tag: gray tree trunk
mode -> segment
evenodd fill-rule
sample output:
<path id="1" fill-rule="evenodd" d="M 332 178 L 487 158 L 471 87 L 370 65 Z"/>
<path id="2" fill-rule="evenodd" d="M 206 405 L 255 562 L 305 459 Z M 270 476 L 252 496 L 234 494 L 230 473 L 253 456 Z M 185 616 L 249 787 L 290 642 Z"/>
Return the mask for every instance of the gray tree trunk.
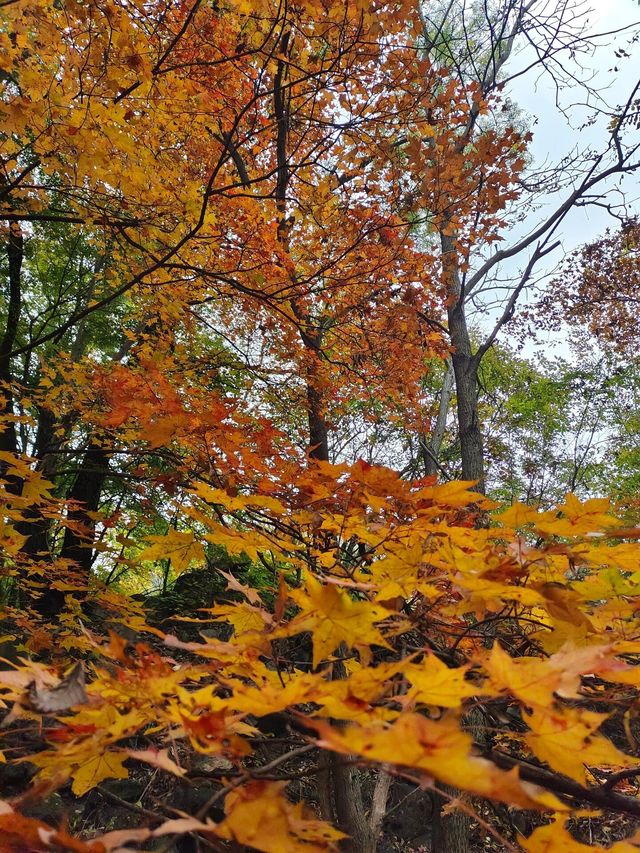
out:
<path id="1" fill-rule="evenodd" d="M 476 481 L 475 490 L 483 493 L 485 488 L 484 451 L 478 413 L 478 362 L 474 355 L 465 315 L 465 304 L 456 248 L 456 233 L 440 232 L 444 281 L 448 298 L 448 326 L 453 349 L 452 360 L 455 385 L 458 426 L 463 479 Z M 470 816 L 457 809 L 445 816 L 441 813 L 446 802 L 445 798 L 436 796 L 434 800 L 433 841 L 432 850 L 436 853 L 469 853 Z M 451 787 L 450 794 L 455 797 L 458 792 Z"/>
<path id="2" fill-rule="evenodd" d="M 18 225 L 12 223 L 10 229 L 6 246 L 8 261 L 8 284 L 6 325 L 0 344 L 0 383 L 4 386 L 0 388 L 0 419 L 0 451 L 11 453 L 17 453 L 17 439 L 15 423 L 12 419 L 14 414 L 11 387 L 12 378 L 10 354 L 14 347 L 22 306 L 22 288 L 21 273 L 23 258 L 23 237 Z M 6 489 L 12 494 L 20 494 L 22 483 L 18 478 L 10 478 Z"/>
<path id="3" fill-rule="evenodd" d="M 420 445 L 425 475 L 430 476 L 435 476 L 441 468 L 439 461 L 440 452 L 446 428 L 446 424 L 454 383 L 453 361 L 449 360 L 440 392 L 437 418 L 429 436 L 421 436 Z"/>
<path id="4" fill-rule="evenodd" d="M 483 441 L 478 414 L 478 362 L 472 351 L 472 346 L 466 320 L 464 299 L 456 249 L 456 238 L 455 234 L 441 232 L 441 242 L 445 285 L 449 302 L 448 313 L 448 323 L 451 342 L 453 349 L 452 358 L 455 381 L 458 427 L 461 454 L 463 479 L 477 480 L 476 491 L 484 492 L 485 482 Z"/>

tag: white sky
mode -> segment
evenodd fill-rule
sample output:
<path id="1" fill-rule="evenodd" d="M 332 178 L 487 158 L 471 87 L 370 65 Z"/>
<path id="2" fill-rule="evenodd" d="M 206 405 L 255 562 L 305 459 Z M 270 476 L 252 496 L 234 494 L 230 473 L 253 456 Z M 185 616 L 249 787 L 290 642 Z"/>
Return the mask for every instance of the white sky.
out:
<path id="1" fill-rule="evenodd" d="M 564 155 L 590 147 L 600 151 L 608 140 L 607 119 L 602 118 L 591 127 L 581 127 L 592 109 L 575 104 L 585 100 L 585 93 L 578 85 L 563 87 L 560 93 L 560 101 L 567 113 L 565 117 L 556 107 L 556 88 L 550 77 L 535 69 L 512 82 L 507 94 L 530 117 L 537 120 L 532 128 L 534 136 L 529 149 L 536 166 L 556 164 Z M 625 102 L 640 76 L 640 43 L 629 45 L 633 30 L 600 39 L 600 45 L 593 55 L 578 57 L 583 69 L 567 55 L 564 60 L 565 67 L 590 82 L 591 86 L 601 93 L 612 108 Z M 598 237 L 609 227 L 616 227 L 617 222 L 600 207 L 576 209 L 563 223 L 557 237 L 562 238 L 562 246 L 544 263 L 549 270 L 566 254 L 577 247 Z M 583 7 L 593 9 L 589 16 L 589 32 L 600 33 L 640 24 L 640 6 L 636 0 L 592 0 Z M 630 203 L 628 212 L 640 214 L 640 175 L 613 179 L 607 186 L 610 201 L 614 199 L 616 186 L 623 188 Z M 525 48 L 510 59 L 507 73 L 528 65 L 534 58 L 533 49 Z M 537 212 L 538 221 L 544 218 L 545 208 L 549 213 L 562 201 L 564 192 L 549 195 L 547 203 Z M 568 355 L 567 348 L 561 336 L 553 341 L 558 355 Z M 534 220 L 527 218 L 524 229 L 520 226 L 512 233 L 520 235 L 530 230 Z M 631 54 L 631 58 L 615 58 L 615 48 L 623 48 Z M 640 137 L 640 130 L 630 128 L 629 133 Z M 498 340 L 508 338 L 508 330 L 504 330 Z M 536 348 L 528 347 L 524 351 L 532 356 Z M 514 240 L 507 237 L 501 247 L 507 246 Z M 518 265 L 514 264 L 508 269 L 515 272 Z"/>
<path id="2" fill-rule="evenodd" d="M 606 141 L 606 122 L 600 121 L 591 128 L 580 129 L 590 110 L 571 105 L 584 97 L 578 86 L 561 91 L 562 104 L 568 109 L 570 124 L 558 111 L 555 104 L 556 90 L 548 75 L 531 72 L 513 82 L 510 95 L 529 115 L 539 118 L 533 129 L 534 137 L 530 149 L 537 163 L 551 162 L 576 147 L 582 148 L 590 144 L 599 149 Z M 628 43 L 633 29 L 623 33 L 605 38 L 592 57 L 585 57 L 581 60 L 587 67 L 583 73 L 568 57 L 564 62 L 568 68 L 574 67 L 583 79 L 588 79 L 593 72 L 591 86 L 601 92 L 611 107 L 625 102 L 634 84 L 640 77 L 640 44 L 629 47 Z M 599 33 L 640 24 L 640 6 L 636 0 L 593 0 L 585 6 L 594 9 L 589 16 L 591 32 Z M 596 208 L 581 211 L 572 224 L 572 229 L 564 231 L 568 242 L 581 243 L 599 235 L 609 225 L 614 224 L 603 210 Z M 615 57 L 614 50 L 619 47 L 636 53 L 628 59 Z M 524 64 L 534 53 L 528 48 L 517 56 L 517 64 Z M 636 181 L 630 192 L 636 198 L 640 193 L 640 184 Z M 572 232 L 575 241 L 569 239 Z"/>

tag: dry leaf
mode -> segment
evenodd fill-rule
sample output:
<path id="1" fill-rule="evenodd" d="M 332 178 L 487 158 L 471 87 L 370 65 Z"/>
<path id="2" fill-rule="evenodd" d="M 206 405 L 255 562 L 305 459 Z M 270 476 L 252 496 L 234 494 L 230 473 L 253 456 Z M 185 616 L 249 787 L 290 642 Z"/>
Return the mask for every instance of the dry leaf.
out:
<path id="1" fill-rule="evenodd" d="M 31 682 L 28 688 L 28 698 L 31 708 L 41 713 L 48 714 L 57 714 L 68 710 L 75 706 L 85 703 L 88 699 L 85 687 L 85 676 L 82 662 L 78 662 L 67 676 L 56 686 L 50 689 L 37 686 L 35 682 Z"/>

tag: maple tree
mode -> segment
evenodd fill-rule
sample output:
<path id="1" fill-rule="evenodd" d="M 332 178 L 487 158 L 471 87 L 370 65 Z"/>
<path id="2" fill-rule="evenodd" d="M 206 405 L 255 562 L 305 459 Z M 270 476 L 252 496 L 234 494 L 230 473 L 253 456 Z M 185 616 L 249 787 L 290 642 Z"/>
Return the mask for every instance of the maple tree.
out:
<path id="1" fill-rule="evenodd" d="M 439 224 L 435 245 L 439 243 L 444 287 L 447 292 L 447 333 L 451 342 L 456 412 L 464 478 L 477 480 L 482 490 L 485 477 L 484 441 L 478 408 L 478 372 L 484 357 L 511 322 L 522 299 L 550 257 L 562 247 L 558 229 L 577 208 L 595 204 L 606 208 L 615 216 L 624 215 L 625 198 L 610 200 L 612 181 L 637 172 L 639 147 L 634 132 L 638 85 L 634 77 L 623 103 L 609 104 L 603 88 L 583 128 L 608 122 L 601 139 L 589 147 L 573 149 L 573 136 L 568 151 L 555 162 L 556 151 L 548 152 L 554 167 L 538 167 L 534 160 L 519 162 L 520 178 L 517 191 L 498 199 L 486 184 L 481 170 L 475 170 L 477 197 L 487 195 L 499 204 L 489 223 L 465 208 L 455 222 Z M 467 123 L 458 128 L 459 155 L 484 143 L 490 148 L 496 127 L 525 133 L 526 122 L 509 96 L 492 100 L 496 92 L 509 92 L 510 84 L 529 72 L 551 80 L 551 90 L 556 92 L 557 111 L 545 131 L 550 139 L 555 137 L 557 122 L 566 120 L 568 107 L 562 107 L 560 93 L 578 86 L 590 106 L 595 91 L 583 68 L 576 74 L 564 64 L 565 57 L 593 53 L 602 39 L 617 35 L 615 30 L 598 35 L 589 28 L 581 4 L 567 0 L 553 5 L 507 0 L 494 5 L 454 2 L 447 4 L 424 4 L 421 10 L 421 40 L 427 55 L 447 65 L 453 77 L 480 93 L 489 106 L 490 123 L 483 114 L 471 109 Z M 624 45 L 614 50 L 618 60 L 631 57 L 630 48 L 637 39 L 637 24 L 620 30 Z M 490 328 L 475 341 L 470 331 L 471 318 L 478 309 L 491 315 Z M 442 404 L 450 405 L 448 385 Z M 549 197 L 561 200 L 548 204 Z"/>
<path id="2" fill-rule="evenodd" d="M 587 324 L 593 335 L 605 349 L 625 354 L 637 346 L 637 327 L 638 277 L 640 273 L 639 252 L 640 227 L 635 220 L 629 220 L 615 231 L 609 231 L 601 238 L 582 247 L 567 258 L 560 275 L 553 282 L 555 293 L 553 311 L 547 293 L 540 298 L 536 311 L 544 315 L 543 324 L 550 328 L 557 328 L 563 320 L 571 326 Z"/>
<path id="3" fill-rule="evenodd" d="M 606 499 L 567 497 L 551 510 L 515 503 L 504 509 L 474 490 L 475 482 L 404 478 L 387 466 L 329 462 L 330 430 L 358 404 L 365 421 L 380 413 L 425 433 L 423 378 L 428 364 L 451 354 L 439 319 L 451 302 L 451 271 L 415 241 L 415 212 L 427 209 L 442 240 L 491 241 L 523 167 L 526 138 L 511 126 L 487 132 L 471 145 L 469 133 L 497 96 L 459 79 L 415 49 L 421 18 L 412 4 L 278 3 L 131 3 L 15 0 L 2 6 L 2 202 L 5 302 L 0 346 L 3 636 L 0 681 L 5 765 L 30 777 L 0 804 L 0 851 L 167 849 L 188 835 L 214 849 L 375 851 L 391 786 L 397 778 L 452 799 L 450 809 L 472 814 L 510 850 L 518 843 L 481 816 L 476 803 L 487 799 L 539 814 L 523 848 L 599 849 L 577 841 L 564 825 L 586 805 L 638 818 L 638 801 L 619 788 L 635 774 L 637 529 L 626 528 Z M 137 824 L 118 827 L 43 820 L 32 809 L 57 791 L 82 804 L 94 793 L 130 810 Z M 142 591 L 191 577 L 214 577 L 217 591 L 200 610 L 155 618 Z M 156 803 L 128 804 L 103 784 L 146 772 Z M 208 779 L 209 795 L 187 808 L 159 807 L 157 794 L 189 789 L 200 771 Z M 481 708 L 487 736 L 476 743 L 464 720 Z M 607 727 L 623 716 L 626 741 Z M 632 839 L 611 849 L 635 849 Z"/>

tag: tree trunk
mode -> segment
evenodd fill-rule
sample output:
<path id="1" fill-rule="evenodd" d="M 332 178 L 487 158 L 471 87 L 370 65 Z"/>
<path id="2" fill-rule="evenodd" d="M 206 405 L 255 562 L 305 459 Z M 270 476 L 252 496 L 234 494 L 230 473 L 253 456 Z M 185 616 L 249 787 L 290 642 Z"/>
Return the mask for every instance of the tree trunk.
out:
<path id="1" fill-rule="evenodd" d="M 351 837 L 341 846 L 350 853 L 373 853 L 369 837 L 367 820 L 363 802 L 361 786 L 348 758 L 331 752 L 327 755 L 321 755 L 317 776 L 321 809 L 326 818 L 337 822 L 340 828 Z M 321 324 L 313 324 L 294 299 L 291 304 L 292 310 L 298 320 L 301 338 L 309 357 L 306 378 L 306 389 L 309 435 L 309 458 L 319 461 L 329 461 L 328 431 L 324 413 L 321 385 L 318 381 L 318 370 L 323 331 Z M 288 67 L 286 62 L 279 59 L 272 89 L 276 131 L 276 175 L 275 198 L 280 219 L 276 236 L 284 252 L 289 253 L 290 220 L 287 215 L 287 194 L 290 176 L 288 157 L 289 117 L 285 79 Z M 282 36 L 280 44 L 280 56 L 287 56 L 290 43 L 290 34 L 287 30 Z M 339 677 L 337 669 L 334 665 L 334 677 Z M 295 273 L 291 280 L 295 285 Z"/>
<path id="2" fill-rule="evenodd" d="M 442 810 L 449 803 L 451 798 L 459 796 L 459 792 L 454 788 L 442 785 L 442 790 L 451 796 L 445 797 L 438 793 L 432 793 L 433 807 L 433 812 L 431 846 L 431 853 L 460 853 L 469 849 L 469 837 L 470 819 L 467 813 L 455 809 L 449 814 L 443 815 Z"/>
<path id="3" fill-rule="evenodd" d="M 0 451 L 15 454 L 17 450 L 17 441 L 11 388 L 12 378 L 10 354 L 14 347 L 22 305 L 21 280 L 21 271 L 23 259 L 23 235 L 17 223 L 11 223 L 6 249 L 8 258 L 8 282 L 7 315 L 5 331 L 0 346 L 0 418 Z M 14 494 L 20 494 L 22 482 L 13 477 L 8 483 L 7 490 Z M 6 464 L 2 464 L 1 470 L 6 468 Z"/>
<path id="4" fill-rule="evenodd" d="M 92 562 L 92 546 L 95 534 L 95 521 L 89 516 L 98 510 L 103 486 L 108 470 L 108 453 L 93 440 L 86 449 L 79 471 L 67 498 L 81 505 L 68 511 L 68 519 L 81 527 L 81 533 L 70 527 L 66 527 L 63 545 L 60 556 L 75 562 L 88 578 Z"/>
<path id="5" fill-rule="evenodd" d="M 329 461 L 328 431 L 323 411 L 321 394 L 313 384 L 314 379 L 313 370 L 310 370 L 307 385 L 308 422 L 309 426 L 309 457 L 318 460 Z"/>
<path id="6" fill-rule="evenodd" d="M 475 490 L 483 494 L 485 487 L 484 454 L 483 441 L 478 416 L 477 361 L 465 354 L 458 355 L 454 354 L 453 359 L 456 382 L 456 395 L 459 437 L 461 450 L 462 474 L 463 479 L 476 481 Z"/>
<path id="7" fill-rule="evenodd" d="M 103 487 L 108 471 L 108 453 L 94 441 L 91 440 L 84 454 L 80 467 L 67 498 L 77 505 L 68 511 L 68 520 L 73 522 L 73 527 L 66 527 L 60 558 L 73 561 L 78 567 L 84 580 L 88 581 L 91 569 L 93 554 L 92 546 L 94 541 L 96 524 L 90 515 L 98 510 Z M 65 596 L 61 591 L 49 588 L 37 602 L 38 611 L 49 618 L 60 612 L 64 606 Z"/>
<path id="8" fill-rule="evenodd" d="M 341 849 L 348 853 L 375 853 L 377 845 L 372 826 L 367 817 L 362 794 L 362 783 L 358 776 L 358 770 L 350 764 L 352 756 L 345 756 L 332 752 L 321 752 L 318 764 L 317 777 L 318 795 L 322 817 L 334 823 L 350 837 L 341 842 Z M 309 458 L 319 461 L 329 461 L 328 430 L 324 415 L 322 396 L 317 387 L 314 366 L 318 357 L 320 342 L 317 338 L 312 339 L 305 333 L 301 333 L 303 341 L 310 352 L 311 361 L 307 373 L 307 392 L 309 435 Z M 343 666 L 334 664 L 332 678 L 344 677 Z"/>
<path id="9" fill-rule="evenodd" d="M 352 760 L 351 756 L 343 756 L 332 753 L 332 770 L 333 790 L 338 828 L 350 836 L 341 843 L 341 849 L 348 853 L 376 853 L 377 847 L 377 837 L 365 811 L 362 794 L 362 784 L 361 771 L 347 763 Z"/>
<path id="10" fill-rule="evenodd" d="M 438 414 L 430 436 L 423 435 L 420 439 L 420 449 L 422 454 L 423 464 L 426 476 L 435 476 L 441 468 L 439 461 L 439 456 L 446 428 L 446 422 L 453 389 L 454 377 L 453 364 L 449 359 L 439 397 Z"/>
<path id="11" fill-rule="evenodd" d="M 95 526 L 86 515 L 87 508 L 94 512 L 98 508 L 102 486 L 108 469 L 108 457 L 95 441 L 90 441 L 76 478 L 67 497 L 85 503 L 85 509 L 76 513 L 72 510 L 69 514 L 70 519 L 77 520 L 87 528 L 92 542 Z M 37 463 L 37 468 L 48 481 L 55 481 L 62 458 L 60 452 L 72 430 L 72 420 L 68 417 L 58 424 L 53 411 L 43 406 L 38 407 L 38 422 L 34 453 Z M 51 519 L 43 518 L 40 512 L 34 511 L 33 521 L 19 532 L 30 536 L 23 549 L 31 556 L 49 551 L 49 531 L 51 527 Z M 91 565 L 91 551 L 84 546 L 80 552 L 79 538 L 67 529 L 64 537 L 62 555 L 76 561 L 88 576 Z M 83 355 L 88 341 L 86 318 L 79 323 L 71 349 L 72 360 L 77 363 Z M 94 277 L 84 300 L 84 308 L 94 293 L 95 278 L 106 262 L 102 255 L 94 264 Z M 132 344 L 132 339 L 124 339 L 123 344 L 113 360 L 115 364 L 124 356 Z"/>
<path id="12" fill-rule="evenodd" d="M 478 363 L 473 353 L 465 315 L 465 302 L 456 249 L 456 238 L 455 234 L 441 232 L 442 261 L 444 278 L 449 303 L 448 310 L 448 321 L 450 338 L 453 349 L 452 359 L 455 381 L 459 438 L 460 442 L 463 478 L 477 481 L 476 490 L 484 493 L 485 482 L 484 465 L 484 449 L 478 414 L 478 388 L 477 383 Z"/>
<path id="13" fill-rule="evenodd" d="M 58 462 L 58 456 L 50 451 L 59 443 L 55 435 L 55 419 L 53 413 L 49 410 L 41 407 L 38 411 L 38 422 L 34 453 L 37 460 L 37 468 L 45 478 L 51 481 L 55 475 Z M 51 527 L 51 519 L 44 516 L 37 505 L 24 511 L 24 520 L 16 525 L 19 532 L 28 537 L 22 549 L 24 553 L 32 557 L 39 555 L 50 556 L 49 538 L 48 534 Z"/>
<path id="14" fill-rule="evenodd" d="M 382 826 L 387 810 L 387 804 L 388 796 L 391 785 L 392 776 L 384 766 L 379 768 L 372 797 L 372 802 L 368 824 L 368 829 L 372 853 L 376 853 L 378 846 L 378 840 Z"/>
<path id="15" fill-rule="evenodd" d="M 448 328 L 453 349 L 452 359 L 456 396 L 457 414 L 463 479 L 476 481 L 475 489 L 483 494 L 485 488 L 484 451 L 478 413 L 478 363 L 473 353 L 465 313 L 465 299 L 458 262 L 455 232 L 444 230 L 440 233 L 443 275 L 448 298 Z M 434 800 L 433 839 L 433 850 L 439 853 L 469 853 L 470 817 L 465 813 L 457 809 L 444 817 L 440 812 L 446 803 L 444 798 L 437 796 Z M 453 797 L 459 792 L 448 788 Z"/>

